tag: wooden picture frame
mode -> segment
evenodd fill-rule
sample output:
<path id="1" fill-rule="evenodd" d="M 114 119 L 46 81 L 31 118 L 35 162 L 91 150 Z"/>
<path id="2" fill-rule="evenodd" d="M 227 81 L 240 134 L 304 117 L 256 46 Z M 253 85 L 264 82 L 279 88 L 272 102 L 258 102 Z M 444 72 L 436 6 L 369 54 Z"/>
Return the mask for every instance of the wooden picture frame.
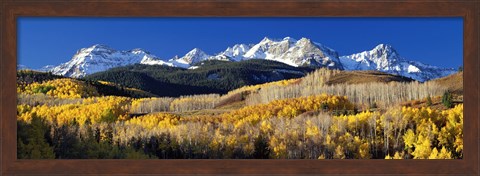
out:
<path id="1" fill-rule="evenodd" d="M 271 1 L 242 1 L 238 0 L 228 1 L 142 1 L 136 2 L 127 0 L 115 1 L 93 1 L 89 0 L 53 1 L 6 0 L 1 2 L 0 66 L 1 102 L 0 110 L 1 120 L 1 175 L 30 175 L 79 174 L 83 175 L 104 174 L 215 174 L 326 174 L 426 174 L 479 175 L 479 119 L 480 47 L 479 29 L 480 25 L 480 1 L 466 1 L 444 0 L 439 2 L 426 0 L 396 2 L 392 1 L 371 1 L 365 2 L 349 1 L 345 2 L 329 1 L 324 2 L 295 0 Z M 219 17 L 223 16 L 252 17 L 298 17 L 302 16 L 315 17 L 462 17 L 464 21 L 464 102 L 464 158 L 456 160 L 271 160 L 113 160 L 26 160 L 16 159 L 16 94 L 17 18 L 32 17 L 163 17 Z"/>

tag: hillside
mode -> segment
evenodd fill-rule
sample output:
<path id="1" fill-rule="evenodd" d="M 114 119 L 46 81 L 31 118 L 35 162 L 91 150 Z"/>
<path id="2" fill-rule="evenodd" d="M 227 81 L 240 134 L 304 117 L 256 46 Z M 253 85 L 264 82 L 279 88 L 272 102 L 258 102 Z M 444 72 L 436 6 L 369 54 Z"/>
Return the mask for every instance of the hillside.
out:
<path id="1" fill-rule="evenodd" d="M 174 96 L 198 94 L 219 93 L 227 93 L 228 91 L 248 85 L 252 85 L 287 79 L 303 77 L 309 72 L 314 70 L 312 68 L 304 67 L 293 67 L 279 62 L 264 60 L 254 60 L 256 59 L 237 62 L 213 61 L 205 61 L 196 64 L 197 69 L 187 69 L 156 65 L 133 65 L 115 68 L 102 72 L 95 73 L 86 77 L 85 80 L 100 81 L 106 81 L 127 87 L 137 88 L 160 96 Z"/>
<path id="2" fill-rule="evenodd" d="M 387 73 L 376 71 L 342 71 L 329 78 L 330 79 L 325 83 L 329 85 L 338 84 L 355 84 L 381 82 L 385 83 L 394 81 L 395 82 L 409 82 L 414 81 L 413 79 L 401 76 L 389 74 Z"/>
<path id="3" fill-rule="evenodd" d="M 114 84 L 108 84 L 96 81 L 86 81 L 81 79 L 77 79 L 86 85 L 91 86 L 95 88 L 99 95 L 104 96 L 119 96 L 139 98 L 144 97 L 151 97 L 156 95 L 146 92 L 142 90 L 121 86 Z M 17 83 L 19 88 L 21 89 L 26 86 L 35 83 L 42 84 L 42 83 L 59 79 L 77 80 L 73 78 L 68 78 L 61 76 L 55 75 L 49 72 L 48 73 L 40 72 L 29 70 L 22 70 L 17 72 Z"/>
<path id="4" fill-rule="evenodd" d="M 454 101 L 452 106 L 443 105 L 440 100 L 445 88 L 431 82 L 406 81 L 395 76 L 374 72 L 348 72 L 322 68 L 309 73 L 301 78 L 291 79 L 246 86 L 230 91 L 226 95 L 210 94 L 170 97 L 129 98 L 138 95 L 118 96 L 101 96 L 125 93 L 131 91 L 147 93 L 140 90 L 124 87 L 111 82 L 51 77 L 46 73 L 20 73 L 19 80 L 32 80 L 31 83 L 19 84 L 18 90 L 17 120 L 18 136 L 17 151 L 19 158 L 104 159 L 144 159 L 148 158 L 169 159 L 322 159 L 459 159 L 463 158 L 463 103 Z M 170 80 L 162 76 L 172 74 L 180 77 L 184 74 L 201 77 L 205 70 L 214 70 L 207 74 L 220 74 L 223 69 L 250 70 L 252 75 L 279 72 L 280 68 L 262 66 L 263 61 L 255 64 L 225 66 L 221 61 L 198 63 L 198 69 L 190 70 L 167 67 L 132 66 L 128 69 L 113 69 L 102 75 L 124 83 L 134 84 L 167 93 L 200 89 L 173 83 L 161 82 Z M 432 97 L 431 103 L 425 103 L 425 98 Z M 445 78 L 446 83 L 453 84 L 450 78 Z M 101 85 L 112 89 L 104 90 Z"/>
<path id="5" fill-rule="evenodd" d="M 438 84 L 440 84 L 439 85 L 447 87 L 449 91 L 455 94 L 463 95 L 463 72 L 459 72 L 442 78 L 432 80 L 430 81 Z"/>
<path id="6" fill-rule="evenodd" d="M 51 73 L 47 73 L 30 70 L 21 70 L 17 72 L 17 84 L 30 84 L 34 82 L 40 82 L 57 79 L 61 78 L 65 78 L 62 76 L 55 75 Z"/>

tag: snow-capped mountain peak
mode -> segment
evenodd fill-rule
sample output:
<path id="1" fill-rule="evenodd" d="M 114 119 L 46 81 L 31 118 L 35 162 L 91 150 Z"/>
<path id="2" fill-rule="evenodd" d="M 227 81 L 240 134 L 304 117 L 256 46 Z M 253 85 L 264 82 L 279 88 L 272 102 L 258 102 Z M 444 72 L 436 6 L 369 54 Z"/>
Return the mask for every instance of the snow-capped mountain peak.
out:
<path id="1" fill-rule="evenodd" d="M 107 51 L 108 52 L 113 52 L 117 50 L 114 49 L 109 47 L 109 46 L 102 44 L 96 44 L 92 46 L 87 48 L 83 48 L 76 52 L 79 53 L 86 53 L 99 52 L 103 52 Z"/>
<path id="2" fill-rule="evenodd" d="M 198 48 L 194 48 L 182 57 L 176 60 L 178 62 L 184 64 L 192 65 L 199 62 L 209 59 L 211 56 L 205 53 L 205 52 Z"/>
<path id="3" fill-rule="evenodd" d="M 301 38 L 300 41 L 290 37 L 286 37 L 281 40 L 277 40 L 265 38 L 259 43 L 253 46 L 250 50 L 245 53 L 244 58 L 247 59 L 262 59 L 273 60 L 285 63 L 292 66 L 311 65 L 322 67 L 335 68 L 342 69 L 341 65 L 338 59 L 338 55 L 335 51 L 323 46 L 324 45 L 318 45 L 314 43 L 309 39 L 305 38 Z"/>
<path id="4" fill-rule="evenodd" d="M 243 55 L 252 47 L 246 44 L 237 44 L 232 47 L 229 47 L 224 51 L 217 55 L 217 57 L 224 58 L 230 60 L 236 61 L 240 61 L 243 59 Z"/>
<path id="5" fill-rule="evenodd" d="M 380 44 L 379 44 L 372 49 L 374 51 L 380 51 L 388 53 L 395 52 L 397 51 L 389 44 L 386 44 L 382 43 Z"/>
<path id="6" fill-rule="evenodd" d="M 307 38 L 303 37 L 299 40 L 297 40 L 301 43 L 311 43 L 311 40 Z"/>
<path id="7" fill-rule="evenodd" d="M 410 61 L 402 57 L 393 46 L 386 44 L 380 44 L 369 50 L 345 56 L 339 57 L 338 52 L 320 43 L 315 42 L 308 38 L 303 37 L 298 40 L 290 37 L 285 37 L 282 39 L 274 39 L 266 37 L 256 44 L 236 44 L 214 55 L 209 55 L 197 47 L 193 49 L 181 57 L 176 56 L 167 61 L 161 59 L 142 49 L 138 48 L 127 51 L 121 51 L 113 49 L 106 45 L 98 44 L 78 50 L 71 60 L 53 68 L 47 67 L 41 71 L 52 71 L 54 74 L 72 77 L 82 77 L 86 75 L 116 67 L 134 64 L 163 65 L 175 67 L 190 68 L 197 68 L 192 66 L 200 62 L 208 60 L 241 61 L 251 59 L 264 59 L 278 61 L 293 66 L 301 66 L 326 67 L 331 69 L 350 70 L 375 70 L 409 77 L 420 81 L 424 81 L 448 75 L 456 71 L 452 69 L 441 68 L 424 64 L 416 61 Z"/>
<path id="8" fill-rule="evenodd" d="M 346 70 L 376 70 L 389 73 L 403 76 L 412 78 L 419 81 L 425 81 L 436 78 L 446 76 L 455 72 L 455 69 L 448 69 L 431 66 L 418 62 L 414 61 L 409 61 L 401 56 L 391 45 L 385 44 L 379 44 L 371 50 L 358 53 L 346 56 L 340 57 L 340 61 L 343 65 Z"/>
<path id="9" fill-rule="evenodd" d="M 134 54 L 149 54 L 151 53 L 140 48 L 136 48 L 129 51 L 130 52 Z"/>
<path id="10" fill-rule="evenodd" d="M 289 57 L 292 63 L 291 65 L 298 65 L 296 66 L 305 65 L 309 65 L 321 67 L 325 67 L 337 69 L 341 69 L 343 68 L 338 58 L 338 53 L 334 50 L 327 47 L 319 43 L 316 43 L 307 38 L 304 37 L 299 40 L 291 39 L 288 41 L 296 41 L 282 57 Z"/>
<path id="11" fill-rule="evenodd" d="M 283 37 L 283 41 L 287 41 L 293 43 L 297 42 L 297 40 L 293 38 L 289 37 L 285 37 L 284 39 Z"/>
<path id="12" fill-rule="evenodd" d="M 374 55 L 379 56 L 383 55 L 387 56 L 388 59 L 399 59 L 404 60 L 404 58 L 400 57 L 396 50 L 391 45 L 387 44 L 380 44 L 371 50 L 371 54 Z"/>
<path id="13" fill-rule="evenodd" d="M 244 53 L 250 49 L 250 46 L 245 44 L 237 44 L 232 47 L 228 47 L 223 53 L 234 56 L 243 54 Z"/>
<path id="14" fill-rule="evenodd" d="M 189 53 L 186 54 L 195 53 L 193 54 L 200 53 L 204 53 L 201 49 L 197 48 L 192 49 Z"/>
<path id="15" fill-rule="evenodd" d="M 265 37 L 258 43 L 266 43 L 274 41 L 273 40 L 267 37 Z"/>
<path id="16" fill-rule="evenodd" d="M 134 64 L 136 63 L 168 65 L 155 56 L 150 54 L 148 52 L 141 49 L 136 49 L 128 51 L 119 51 L 102 44 L 97 44 L 90 47 L 81 49 L 73 56 L 71 60 L 67 62 L 48 70 L 53 72 L 54 74 L 72 77 L 82 77 L 86 75 L 116 67 Z"/>

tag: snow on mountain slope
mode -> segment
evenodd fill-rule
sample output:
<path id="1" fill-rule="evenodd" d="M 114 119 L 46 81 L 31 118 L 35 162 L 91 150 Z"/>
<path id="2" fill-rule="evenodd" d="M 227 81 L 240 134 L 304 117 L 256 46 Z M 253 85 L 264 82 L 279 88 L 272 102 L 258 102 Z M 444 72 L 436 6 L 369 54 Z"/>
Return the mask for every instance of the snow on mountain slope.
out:
<path id="1" fill-rule="evenodd" d="M 191 65 L 205 60 L 208 60 L 211 56 L 207 54 L 198 48 L 195 48 L 189 52 L 184 56 L 180 58 L 171 60 L 171 61 L 175 61 L 181 64 L 187 65 Z"/>
<path id="2" fill-rule="evenodd" d="M 333 69 L 343 69 L 343 67 L 339 60 L 337 52 L 321 44 L 312 42 L 310 39 L 303 38 L 298 40 L 294 46 L 290 48 L 286 53 L 282 54 L 279 58 L 281 59 L 288 60 L 299 66 L 304 65 L 309 65 L 321 67 L 325 67 Z"/>
<path id="3" fill-rule="evenodd" d="M 47 72 L 57 66 L 53 65 L 47 65 L 39 69 L 38 70 L 40 71 Z"/>
<path id="4" fill-rule="evenodd" d="M 246 44 L 237 44 L 232 47 L 228 47 L 226 50 L 215 56 L 217 58 L 222 58 L 234 61 L 240 61 L 244 59 L 244 56 L 243 56 L 246 52 L 250 50 L 251 46 Z"/>
<path id="5" fill-rule="evenodd" d="M 195 64 L 207 60 L 241 61 L 251 59 L 262 59 L 278 61 L 293 66 L 302 66 L 325 67 L 332 69 L 349 70 L 375 70 L 409 77 L 423 82 L 428 80 L 446 76 L 456 72 L 455 69 L 441 68 L 424 64 L 419 62 L 407 60 L 399 55 L 397 51 L 391 46 L 386 44 L 380 44 L 371 50 L 340 57 L 336 51 L 326 46 L 306 38 L 302 38 L 298 40 L 288 37 L 281 39 L 271 39 L 266 37 L 257 44 L 237 44 L 215 55 L 209 55 L 200 49 L 195 48 L 181 57 L 176 56 L 167 61 L 159 58 L 141 49 L 136 49 L 128 51 L 118 51 L 107 46 L 103 45 L 93 45 L 92 47 L 80 49 L 72 58 L 71 60 L 55 67 L 45 67 L 39 71 L 51 71 L 55 74 L 72 77 L 82 77 L 86 75 L 116 67 L 134 64 L 161 65 L 185 68 L 196 69 Z"/>
<path id="6" fill-rule="evenodd" d="M 286 40 L 276 41 L 265 37 L 265 38 L 261 40 L 258 44 L 255 45 L 249 50 L 244 54 L 244 58 L 247 59 L 273 59 L 272 53 L 273 54 L 278 54 L 282 49 L 285 53 L 289 47 L 290 41 Z"/>
<path id="7" fill-rule="evenodd" d="M 195 48 L 189 52 L 182 57 L 180 58 L 176 56 L 168 61 L 169 64 L 178 67 L 193 69 L 197 68 L 199 67 L 195 67 L 191 66 L 194 65 L 200 62 L 207 60 L 217 60 L 232 61 L 236 61 L 229 58 L 231 57 L 223 54 L 225 53 L 221 53 L 217 55 L 213 56 L 207 54 L 199 48 Z M 233 51 L 233 53 L 235 52 L 237 51 Z"/>
<path id="8" fill-rule="evenodd" d="M 286 36 L 283 40 L 275 40 L 265 37 L 261 42 L 253 46 L 249 51 L 245 53 L 244 58 L 247 59 L 265 59 L 278 61 L 293 66 L 311 65 L 321 67 L 325 67 L 339 69 L 343 68 L 339 60 L 337 52 L 318 43 L 313 43 L 310 39 L 304 38 L 297 40 Z"/>
<path id="9" fill-rule="evenodd" d="M 91 47 L 78 50 L 71 60 L 67 62 L 55 67 L 50 70 L 54 74 L 77 78 L 79 77 L 83 77 L 86 75 L 116 67 L 129 65 L 138 63 L 151 64 L 170 65 L 163 62 L 155 56 L 147 52 L 140 49 L 136 49 L 128 51 L 118 51 L 109 47 L 105 45 L 100 45 L 98 44 Z"/>
<path id="10" fill-rule="evenodd" d="M 140 63 L 140 64 L 151 65 L 164 65 L 173 67 L 176 66 L 175 64 L 161 60 L 156 59 L 149 57 L 146 58 L 141 60 Z"/>
<path id="11" fill-rule="evenodd" d="M 416 80 L 423 82 L 428 80 L 446 76 L 457 72 L 453 69 L 441 68 L 424 64 L 419 62 L 413 61 L 409 61 L 399 55 L 397 51 L 390 45 L 386 44 L 380 44 L 371 50 L 358 53 L 346 56 L 341 56 L 340 61 L 344 67 L 345 70 L 376 70 L 393 74 L 409 77 Z"/>

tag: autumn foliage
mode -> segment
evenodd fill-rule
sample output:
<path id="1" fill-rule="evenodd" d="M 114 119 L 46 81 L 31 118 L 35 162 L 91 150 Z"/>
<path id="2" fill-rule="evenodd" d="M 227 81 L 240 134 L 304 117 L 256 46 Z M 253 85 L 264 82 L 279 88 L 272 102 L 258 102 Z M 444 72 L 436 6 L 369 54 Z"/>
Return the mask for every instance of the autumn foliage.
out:
<path id="1" fill-rule="evenodd" d="M 58 79 L 48 81 L 41 83 L 36 82 L 29 84 L 24 87 L 18 86 L 17 93 L 33 94 L 44 94 L 55 97 L 62 98 L 81 98 L 94 96 L 98 96 L 98 92 L 91 86 L 85 84 L 84 82 L 68 78 L 64 78 Z"/>
<path id="2" fill-rule="evenodd" d="M 392 89 L 403 88 L 395 91 L 407 99 L 431 96 L 426 93 L 410 93 L 415 87 L 427 92 L 431 89 L 437 93 L 445 91 L 432 85 L 425 85 L 417 83 L 400 83 L 348 86 L 343 89 L 324 84 L 330 77 L 339 71 L 320 70 L 302 79 L 288 80 L 241 88 L 224 95 L 213 94 L 176 97 L 135 98 L 114 96 L 99 96 L 95 89 L 83 81 L 66 78 L 24 84 L 18 87 L 19 101 L 17 108 L 17 117 L 19 132 L 18 154 L 20 158 L 155 158 L 164 159 L 197 158 L 210 159 L 270 158 L 287 159 L 368 159 L 372 158 L 391 159 L 463 159 L 463 104 L 457 103 L 449 109 L 439 109 L 429 106 L 420 107 L 400 106 L 397 100 L 371 93 L 361 94 L 375 100 L 347 96 L 332 92 L 345 89 L 344 93 L 363 91 L 366 86 L 388 87 Z M 247 105 L 238 108 L 228 109 L 215 114 L 196 114 L 192 112 L 222 109 L 230 101 L 247 101 Z M 379 103 L 381 107 L 364 108 L 367 101 Z M 389 103 L 382 102 L 385 99 L 391 99 Z M 314 86 L 323 87 L 324 92 Z M 235 95 L 241 98 L 232 99 Z"/>

